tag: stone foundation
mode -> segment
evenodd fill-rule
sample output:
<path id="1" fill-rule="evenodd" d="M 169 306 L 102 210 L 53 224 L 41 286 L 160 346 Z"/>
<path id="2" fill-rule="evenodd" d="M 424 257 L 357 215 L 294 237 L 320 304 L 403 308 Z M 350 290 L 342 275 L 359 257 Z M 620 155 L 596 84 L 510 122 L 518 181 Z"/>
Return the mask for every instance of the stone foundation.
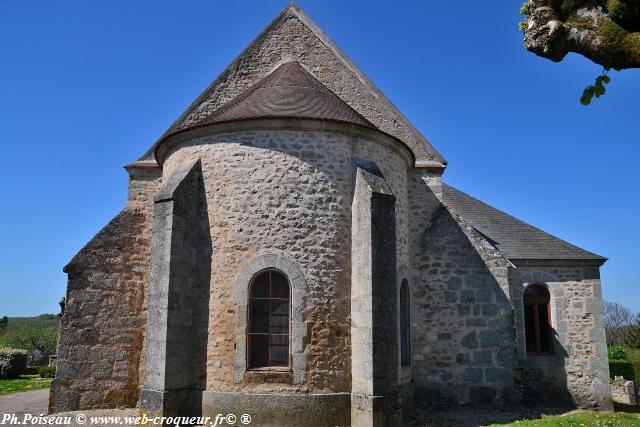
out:
<path id="1" fill-rule="evenodd" d="M 262 394 L 234 393 L 230 392 L 206 391 L 202 394 L 203 416 L 209 416 L 214 418 L 219 414 L 235 414 L 238 418 L 243 414 L 249 414 L 251 418 L 251 425 L 268 426 L 316 426 L 320 427 L 347 426 L 351 425 L 350 413 L 351 409 L 351 395 L 347 393 L 313 394 L 280 394 L 276 393 Z"/>

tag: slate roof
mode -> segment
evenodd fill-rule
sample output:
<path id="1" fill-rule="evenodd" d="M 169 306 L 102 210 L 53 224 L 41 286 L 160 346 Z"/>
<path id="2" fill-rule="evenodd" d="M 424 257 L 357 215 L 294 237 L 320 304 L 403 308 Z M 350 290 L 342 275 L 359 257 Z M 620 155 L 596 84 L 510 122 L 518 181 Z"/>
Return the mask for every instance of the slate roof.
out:
<path id="1" fill-rule="evenodd" d="M 582 249 L 511 216 L 476 199 L 450 186 L 443 184 L 443 201 L 452 211 L 483 235 L 509 260 L 571 260 L 590 261 L 604 263 L 606 258 Z"/>
<path id="2" fill-rule="evenodd" d="M 298 118 L 328 120 L 349 123 L 367 127 L 375 128 L 371 123 L 338 97 L 295 61 L 291 61 L 283 64 L 243 93 L 230 101 L 202 120 L 189 126 L 199 126 L 221 122 L 251 119 L 280 118 Z"/>

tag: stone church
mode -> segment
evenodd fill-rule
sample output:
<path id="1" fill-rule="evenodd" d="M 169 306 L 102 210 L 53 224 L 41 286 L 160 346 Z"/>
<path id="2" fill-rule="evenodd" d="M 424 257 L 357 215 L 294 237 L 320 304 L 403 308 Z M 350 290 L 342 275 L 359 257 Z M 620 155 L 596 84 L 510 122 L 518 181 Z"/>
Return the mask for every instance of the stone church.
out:
<path id="1" fill-rule="evenodd" d="M 398 425 L 418 408 L 439 404 L 520 405 L 550 398 L 582 408 L 612 409 L 599 270 L 606 259 L 557 238 L 492 207 L 443 182 L 447 161 L 388 99 L 296 5 L 288 5 L 139 159 L 125 167 L 130 179 L 127 204 L 63 269 L 68 275 L 67 306 L 61 321 L 57 371 L 50 395 L 51 412 L 138 405 L 145 413 L 171 415 L 251 414 L 254 425 Z"/>

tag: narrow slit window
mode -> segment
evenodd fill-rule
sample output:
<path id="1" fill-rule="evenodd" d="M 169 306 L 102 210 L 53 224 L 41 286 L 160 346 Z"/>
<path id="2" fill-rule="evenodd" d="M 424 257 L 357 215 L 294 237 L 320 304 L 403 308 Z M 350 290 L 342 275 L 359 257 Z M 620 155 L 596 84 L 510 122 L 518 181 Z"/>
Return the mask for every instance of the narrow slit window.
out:
<path id="1" fill-rule="evenodd" d="M 550 311 L 550 294 L 546 287 L 541 285 L 532 285 L 526 288 L 523 299 L 524 306 L 525 322 L 526 349 L 528 353 L 535 354 L 551 354 L 553 347 Z"/>
<path id="2" fill-rule="evenodd" d="M 400 294 L 400 356 L 401 366 L 409 366 L 411 362 L 410 327 L 410 297 L 408 284 L 406 280 L 401 283 Z"/>
<path id="3" fill-rule="evenodd" d="M 290 363 L 289 349 L 290 345 L 290 288 L 287 278 L 279 272 L 269 270 L 261 273 L 252 281 L 250 288 L 248 314 L 249 318 L 248 325 L 248 364 L 250 369 L 289 367 Z"/>

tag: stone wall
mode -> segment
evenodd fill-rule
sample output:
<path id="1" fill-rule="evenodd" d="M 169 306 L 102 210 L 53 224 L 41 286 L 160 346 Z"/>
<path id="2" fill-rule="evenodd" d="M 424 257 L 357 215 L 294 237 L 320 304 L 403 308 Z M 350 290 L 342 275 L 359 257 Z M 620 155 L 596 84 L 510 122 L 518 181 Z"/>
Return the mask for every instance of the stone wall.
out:
<path id="1" fill-rule="evenodd" d="M 352 380 L 351 399 L 351 426 L 388 426 L 401 424 L 402 416 L 398 393 L 397 310 L 396 267 L 395 262 L 395 197 L 375 163 L 355 159 L 358 167 L 352 207 L 352 270 L 351 293 Z"/>
<path id="2" fill-rule="evenodd" d="M 153 200 L 163 172 L 165 180 L 186 163 L 200 159 L 207 212 L 197 223 L 208 229 L 212 255 L 208 271 L 209 282 L 208 327 L 196 332 L 207 336 L 205 400 L 229 402 L 230 396 L 301 393 L 309 396 L 308 402 L 345 402 L 345 394 L 352 392 L 351 315 L 352 211 L 356 172 L 353 158 L 375 161 L 395 197 L 396 264 L 397 280 L 408 279 L 411 294 L 412 366 L 400 368 L 399 380 L 414 389 L 417 407 L 438 403 L 502 403 L 519 399 L 522 383 L 527 399 L 558 393 L 580 407 L 609 408 L 611 403 L 602 322 L 602 299 L 597 267 L 512 265 L 480 234 L 449 210 L 441 195 L 439 174 L 411 168 L 411 156 L 394 140 L 385 136 L 354 132 L 339 125 L 296 122 L 293 129 L 250 130 L 231 131 L 225 126 L 207 129 L 208 134 L 186 136 L 168 150 L 164 168 L 131 168 L 128 205 L 68 265 L 67 311 L 62 318 L 58 370 L 51 392 L 51 411 L 135 405 L 141 385 L 149 267 Z M 238 374 L 235 368 L 246 350 L 238 336 L 244 336 L 246 306 L 238 297 L 249 286 L 248 265 L 260 259 L 260 268 L 285 268 L 296 281 L 302 275 L 294 309 L 295 374 Z M 549 286 L 552 297 L 552 323 L 558 335 L 554 357 L 527 357 L 523 340 L 522 291 L 529 282 Z"/>
<path id="3" fill-rule="evenodd" d="M 142 283 L 144 288 L 143 295 L 144 295 L 142 307 L 140 314 L 140 320 L 143 337 L 146 331 L 148 287 L 148 270 L 150 262 L 151 246 L 151 232 L 153 220 L 153 214 L 154 198 L 157 193 L 162 181 L 162 168 L 159 167 L 137 166 L 130 165 L 125 167 L 129 176 L 127 203 L 126 207 L 140 212 L 144 215 L 142 230 L 139 237 L 149 243 L 143 247 L 141 246 L 142 251 L 136 254 L 145 265 L 147 273 Z M 142 387 L 144 374 L 144 363 L 145 347 L 147 343 L 143 340 L 140 356 L 137 381 L 139 385 L 137 394 Z"/>
<path id="4" fill-rule="evenodd" d="M 438 403 L 489 403 L 508 402 L 518 397 L 516 384 L 519 376 L 516 367 L 515 339 L 512 307 L 504 288 L 508 288 L 506 261 L 493 253 L 482 237 L 449 211 L 440 201 L 439 177 L 415 171 L 412 177 L 410 197 L 411 201 L 410 220 L 411 251 L 412 335 L 412 368 L 415 385 L 415 406 L 426 406 Z"/>
<path id="5" fill-rule="evenodd" d="M 407 207 L 406 172 L 410 164 L 385 144 L 373 142 L 345 133 L 310 130 L 256 130 L 209 135 L 186 141 L 169 153 L 164 166 L 165 177 L 183 162 L 199 158 L 202 163 L 213 245 L 207 381 L 207 390 L 268 392 L 351 392 L 350 308 L 351 208 L 356 168 L 350 160 L 355 156 L 376 161 L 397 197 L 396 215 L 398 258 L 406 263 L 408 258 L 406 213 Z M 305 328 L 304 350 L 307 360 L 306 381 L 295 385 L 292 378 L 255 375 L 247 376 L 241 381 L 233 381 L 233 359 L 239 308 L 236 304 L 237 280 L 245 266 L 264 253 L 282 253 L 303 273 L 308 291 L 302 309 Z"/>
<path id="6" fill-rule="evenodd" d="M 146 223 L 150 230 L 152 219 L 150 214 L 153 210 L 153 200 L 161 183 L 162 171 L 161 167 L 138 166 L 130 165 L 125 167 L 129 176 L 127 199 L 127 208 L 144 210 L 145 214 L 149 214 Z"/>
<path id="7" fill-rule="evenodd" d="M 633 405 L 637 405 L 640 401 L 639 397 L 640 393 L 640 383 L 632 381 L 628 381 L 617 376 L 617 379 L 610 382 L 613 400 L 621 403 Z"/>
<path id="8" fill-rule="evenodd" d="M 138 393 L 138 369 L 143 337 L 143 322 L 141 316 L 148 259 L 140 254 L 147 254 L 149 242 L 143 233 L 145 218 L 143 214 L 131 209 L 125 209 L 119 214 L 79 252 L 65 269 L 68 274 L 68 283 L 65 312 L 61 319 L 61 326 L 56 377 L 51 388 L 49 412 L 122 406 L 135 406 Z"/>
<path id="9" fill-rule="evenodd" d="M 160 168 L 137 168 L 129 167 L 129 195 L 126 207 L 83 248 L 77 254 L 65 268 L 68 278 L 65 312 L 61 319 L 61 326 L 56 377 L 51 388 L 49 410 L 53 412 L 104 407 L 135 406 L 142 381 L 142 352 L 145 323 L 145 301 L 150 251 L 151 205 L 160 180 Z"/>
<path id="10" fill-rule="evenodd" d="M 603 318 L 603 304 L 598 266 L 535 266 L 519 265 L 511 271 L 510 278 L 516 317 L 516 328 L 519 359 L 523 374 L 523 382 L 526 399 L 537 401 L 551 399 L 556 402 L 563 400 L 582 408 L 611 409 L 611 393 L 609 385 L 608 361 Z M 531 356 L 526 354 L 522 297 L 524 289 L 530 284 L 540 284 L 548 287 L 551 297 L 551 321 L 554 332 L 554 355 L 542 356 Z"/>

